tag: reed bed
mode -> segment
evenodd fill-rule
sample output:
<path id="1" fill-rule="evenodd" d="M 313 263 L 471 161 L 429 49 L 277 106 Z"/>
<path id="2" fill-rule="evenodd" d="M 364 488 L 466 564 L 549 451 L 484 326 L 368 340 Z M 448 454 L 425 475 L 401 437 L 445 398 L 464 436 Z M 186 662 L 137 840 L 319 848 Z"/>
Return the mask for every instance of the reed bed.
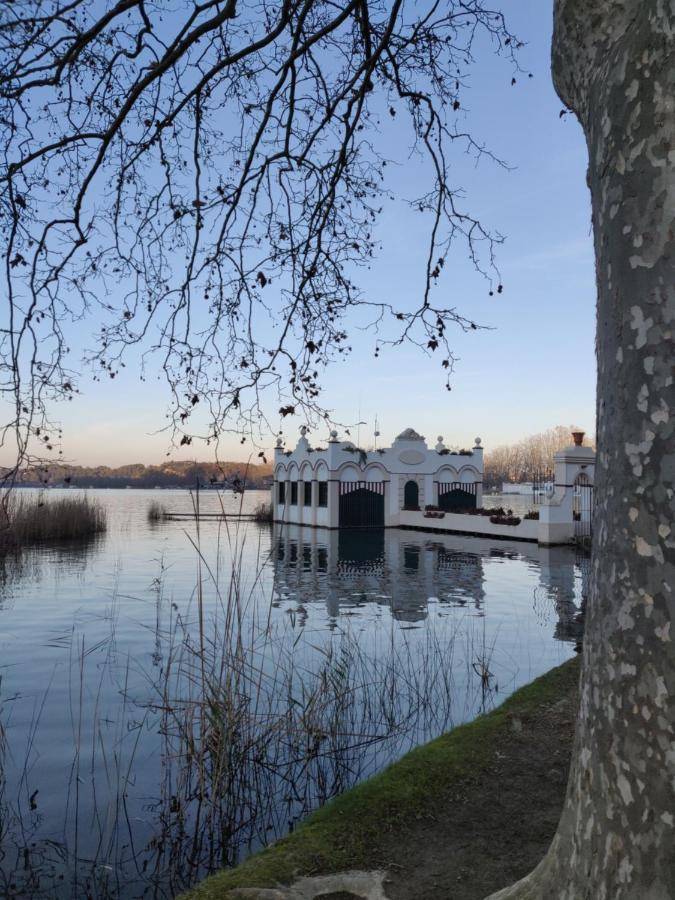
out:
<path id="1" fill-rule="evenodd" d="M 32 807 L 38 783 L 34 768 L 40 711 L 30 725 L 25 762 L 18 759 L 20 790 L 3 798 L 0 776 L 0 831 L 5 825 L 5 847 L 15 845 L 18 864 L 10 876 L 17 892 L 28 897 L 66 897 L 65 883 L 80 896 L 112 898 L 146 895 L 171 898 L 213 870 L 238 863 L 248 853 L 281 837 L 314 808 L 375 773 L 413 747 L 445 731 L 478 705 L 468 694 L 477 691 L 484 709 L 490 686 L 490 648 L 479 648 L 461 620 L 453 627 L 429 625 L 423 634 L 411 639 L 390 621 L 369 644 L 350 624 L 308 634 L 296 616 L 276 616 L 261 577 L 268 558 L 259 550 L 257 571 L 244 568 L 244 543 L 261 535 L 255 530 L 223 522 L 215 557 L 203 555 L 198 517 L 189 536 L 195 550 L 198 580 L 190 603 L 178 605 L 165 596 L 164 561 L 153 583 L 155 595 L 154 651 L 150 665 L 121 656 L 116 647 L 117 613 L 115 599 L 107 613 L 111 632 L 105 646 L 87 647 L 84 637 L 70 642 L 70 718 L 73 734 L 73 759 L 61 806 L 66 815 L 60 839 L 41 840 L 40 812 Z M 470 675 L 467 693 L 459 695 L 453 680 L 456 650 Z M 113 713 L 103 708 L 103 683 L 114 683 L 123 706 Z M 148 778 L 147 756 L 156 760 Z M 21 846 L 31 846 L 30 855 L 20 853 Z"/>
<path id="2" fill-rule="evenodd" d="M 198 580 L 190 616 L 173 615 L 163 631 L 161 679 L 149 678 L 152 695 L 145 711 L 159 716 L 163 759 L 161 794 L 157 807 L 168 831 L 153 849 L 152 869 L 165 872 L 173 891 L 183 890 L 199 875 L 236 863 L 252 850 L 278 839 L 315 808 L 377 771 L 416 745 L 451 727 L 457 699 L 453 680 L 455 645 L 464 628 L 427 627 L 422 640 L 412 641 L 392 623 L 382 629 L 376 647 L 364 645 L 362 635 L 348 624 L 309 638 L 294 616 L 272 619 L 272 606 L 260 580 L 265 558 L 247 581 L 243 565 L 245 530 L 223 524 L 224 558 L 232 561 L 230 571 L 223 580 L 218 562 L 202 556 L 198 522 L 193 542 L 198 561 Z M 155 584 L 160 596 L 161 578 Z"/>
<path id="3" fill-rule="evenodd" d="M 256 506 L 253 512 L 254 521 L 260 524 L 271 524 L 273 521 L 273 511 L 272 504 L 268 502 L 263 502 Z"/>
<path id="4" fill-rule="evenodd" d="M 335 633 L 327 646 L 316 647 L 311 659 L 304 659 L 280 628 L 255 630 L 247 623 L 244 634 L 237 624 L 239 611 L 235 606 L 230 620 L 211 630 L 202 655 L 197 645 L 177 634 L 172 654 L 168 658 L 164 694 L 157 709 L 162 718 L 163 758 L 174 762 L 165 772 L 164 805 L 185 830 L 183 841 L 172 843 L 172 867 L 185 873 L 186 867 L 175 863 L 188 855 L 203 871 L 234 864 L 248 848 L 264 845 L 286 833 L 311 810 L 370 775 L 420 741 L 445 730 L 451 720 L 451 666 L 454 641 L 430 633 L 424 645 L 413 653 L 409 646 L 392 645 L 373 659 L 360 645 L 357 635 L 346 629 Z"/>
<path id="5" fill-rule="evenodd" d="M 27 494 L 21 490 L 15 489 L 3 496 L 0 506 L 0 548 L 18 548 L 32 544 L 84 540 L 103 533 L 106 529 L 106 513 L 101 505 L 84 495 L 49 497 L 44 492 Z"/>
<path id="6" fill-rule="evenodd" d="M 154 523 L 162 521 L 167 518 L 168 511 L 165 505 L 158 501 L 154 500 L 148 505 L 147 512 L 147 519 L 150 523 Z"/>

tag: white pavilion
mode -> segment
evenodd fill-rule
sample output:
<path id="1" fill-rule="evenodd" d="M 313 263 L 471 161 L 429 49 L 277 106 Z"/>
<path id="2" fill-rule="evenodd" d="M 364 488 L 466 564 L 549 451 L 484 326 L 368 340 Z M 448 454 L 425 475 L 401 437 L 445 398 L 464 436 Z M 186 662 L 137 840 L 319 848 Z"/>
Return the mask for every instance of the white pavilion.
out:
<path id="1" fill-rule="evenodd" d="M 441 436 L 433 448 L 428 447 L 424 437 L 410 427 L 399 434 L 391 447 L 365 451 L 346 440 L 339 440 L 337 432 L 333 431 L 326 448 L 312 448 L 307 438 L 307 429 L 303 427 L 295 450 L 285 450 L 279 439 L 275 450 L 274 463 L 273 508 L 275 521 L 306 526 L 330 528 L 399 527 L 403 512 L 431 507 L 450 512 L 480 507 L 482 503 L 483 450 L 477 437 L 471 450 L 450 451 L 445 445 Z"/>

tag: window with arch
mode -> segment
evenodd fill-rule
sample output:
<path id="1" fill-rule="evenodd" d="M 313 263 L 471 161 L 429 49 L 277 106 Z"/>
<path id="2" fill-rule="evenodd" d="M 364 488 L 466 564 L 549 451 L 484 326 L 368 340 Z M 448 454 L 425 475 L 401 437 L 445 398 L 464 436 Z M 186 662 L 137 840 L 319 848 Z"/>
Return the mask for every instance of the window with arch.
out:
<path id="1" fill-rule="evenodd" d="M 419 487 L 416 481 L 410 480 L 406 482 L 404 489 L 404 509 L 419 509 Z"/>

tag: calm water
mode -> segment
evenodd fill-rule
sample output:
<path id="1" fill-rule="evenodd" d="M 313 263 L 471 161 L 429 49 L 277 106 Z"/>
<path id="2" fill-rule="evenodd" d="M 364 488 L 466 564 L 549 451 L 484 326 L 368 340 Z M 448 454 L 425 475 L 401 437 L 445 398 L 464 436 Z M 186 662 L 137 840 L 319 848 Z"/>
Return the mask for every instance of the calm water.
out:
<path id="1" fill-rule="evenodd" d="M 281 532 L 249 522 L 238 527 L 216 521 L 147 523 L 147 505 L 158 500 L 171 510 L 191 510 L 192 499 L 185 491 L 90 491 L 109 510 L 109 528 L 105 538 L 77 548 L 44 548 L 0 561 L 0 897 L 100 898 L 170 897 L 211 870 L 232 863 L 285 832 L 310 809 L 372 773 L 416 745 L 500 702 L 513 690 L 573 655 L 579 627 L 574 623 L 585 589 L 585 565 L 565 548 L 546 550 L 527 544 L 389 530 L 373 534 L 353 534 L 287 527 Z M 268 495 L 251 492 L 242 500 L 205 491 L 200 500 L 202 510 L 250 510 Z"/>

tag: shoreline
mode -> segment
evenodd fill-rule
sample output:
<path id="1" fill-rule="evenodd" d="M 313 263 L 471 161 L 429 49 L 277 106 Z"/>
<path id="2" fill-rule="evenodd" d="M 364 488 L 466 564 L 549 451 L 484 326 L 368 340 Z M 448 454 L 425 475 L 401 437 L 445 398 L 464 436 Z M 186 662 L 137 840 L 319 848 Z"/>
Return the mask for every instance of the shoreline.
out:
<path id="1" fill-rule="evenodd" d="M 228 898 L 341 896 L 345 898 L 377 896 L 394 900 L 431 900 L 452 895 L 453 900 L 477 900 L 525 875 L 544 854 L 555 829 L 562 806 L 574 731 L 580 663 L 578 657 L 557 667 L 515 692 L 498 708 L 415 749 L 371 779 L 338 796 L 310 815 L 295 831 L 234 867 L 214 874 L 179 896 L 178 900 L 219 900 Z M 282 888 L 300 879 L 356 870 L 378 878 L 374 893 L 350 893 L 346 884 L 328 886 L 322 878 L 316 892 L 306 885 L 300 893 Z"/>

